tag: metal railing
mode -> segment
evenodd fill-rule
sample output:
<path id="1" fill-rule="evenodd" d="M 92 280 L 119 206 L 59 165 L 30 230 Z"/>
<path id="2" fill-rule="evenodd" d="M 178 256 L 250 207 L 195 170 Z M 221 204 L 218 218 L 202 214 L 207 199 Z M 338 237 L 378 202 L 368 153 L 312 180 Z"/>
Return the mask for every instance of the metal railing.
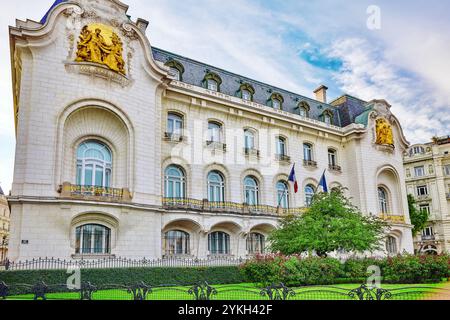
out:
<path id="1" fill-rule="evenodd" d="M 384 213 L 380 214 L 380 218 L 384 220 L 389 222 L 396 223 L 405 224 L 406 222 L 405 216 L 401 215 L 383 214 Z"/>
<path id="2" fill-rule="evenodd" d="M 79 287 L 72 287 L 65 284 L 48 284 L 42 281 L 34 284 L 19 284 L 5 283 L 0 278 L 0 300 L 7 300 L 128 300 L 143 301 L 147 300 L 204 301 L 215 300 L 220 301 L 235 300 L 277 301 L 298 300 L 306 301 L 319 300 L 337 301 L 344 300 L 362 301 L 415 300 L 450 300 L 450 290 L 431 286 L 408 286 L 391 289 L 380 288 L 363 285 L 352 289 L 341 286 L 318 286 L 288 287 L 282 283 L 263 287 L 248 284 L 242 285 L 229 285 L 213 286 L 205 282 L 200 282 L 193 285 L 185 286 L 168 285 L 154 286 L 144 282 L 129 284 L 107 284 L 99 285 L 89 282 L 82 282 Z"/>
<path id="3" fill-rule="evenodd" d="M 78 196 L 76 195 L 83 196 L 104 197 L 121 199 L 123 196 L 123 189 L 110 188 L 104 187 L 89 186 L 75 185 L 71 185 L 71 195 L 74 196 Z"/>
<path id="4" fill-rule="evenodd" d="M 276 160 L 278 161 L 287 162 L 291 162 L 291 157 L 283 154 L 276 154 Z"/>
<path id="5" fill-rule="evenodd" d="M 432 241 L 436 240 L 436 239 L 435 235 L 422 235 L 421 237 L 422 241 Z"/>
<path id="6" fill-rule="evenodd" d="M 169 132 L 165 132 L 164 135 L 164 139 L 165 141 L 176 142 L 182 142 L 186 140 L 186 137 L 181 134 L 177 134 Z"/>
<path id="7" fill-rule="evenodd" d="M 252 148 L 244 148 L 244 154 L 247 156 L 252 156 L 259 157 L 260 155 L 260 151 L 258 149 Z"/>
<path id="8" fill-rule="evenodd" d="M 211 149 L 216 150 L 221 150 L 225 152 L 227 149 L 227 145 L 221 142 L 213 141 L 206 141 L 206 146 Z"/>
<path id="9" fill-rule="evenodd" d="M 303 214 L 306 210 L 306 208 L 294 208 L 286 209 L 279 207 L 264 205 L 250 205 L 231 202 L 209 202 L 208 200 L 184 199 L 163 198 L 163 207 L 167 210 L 182 210 L 203 211 L 215 213 L 225 213 L 249 215 L 271 215 L 275 216 L 288 215 L 294 215 Z"/>
<path id="10" fill-rule="evenodd" d="M 329 165 L 329 170 L 337 172 L 342 172 L 342 167 L 337 165 Z"/>
<path id="11" fill-rule="evenodd" d="M 213 256 L 203 259 L 183 256 L 179 257 L 173 256 L 161 259 L 130 259 L 110 256 L 110 258 L 98 259 L 84 259 L 82 255 L 79 259 L 40 258 L 21 261 L 4 261 L 3 264 L 4 269 L 9 271 L 24 270 L 65 270 L 69 268 L 90 269 L 104 269 L 127 268 L 190 268 L 207 267 L 230 266 L 238 266 L 247 261 L 247 258 L 238 258 L 231 256 Z"/>
<path id="12" fill-rule="evenodd" d="M 307 167 L 314 167 L 314 168 L 318 166 L 317 162 L 316 161 L 308 160 L 304 160 L 303 163 L 304 166 Z"/>

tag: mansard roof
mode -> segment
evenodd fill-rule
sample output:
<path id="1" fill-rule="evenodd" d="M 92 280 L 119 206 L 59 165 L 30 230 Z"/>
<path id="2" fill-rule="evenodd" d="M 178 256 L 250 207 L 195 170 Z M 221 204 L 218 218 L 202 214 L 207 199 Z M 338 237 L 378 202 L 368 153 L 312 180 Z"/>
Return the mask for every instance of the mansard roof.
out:
<path id="1" fill-rule="evenodd" d="M 152 47 L 154 59 L 165 64 L 170 61 L 174 60 L 183 65 L 185 71 L 182 76 L 182 81 L 192 85 L 201 87 L 206 74 L 211 72 L 217 74 L 221 79 L 220 92 L 232 96 L 239 96 L 239 91 L 242 84 L 246 84 L 250 85 L 254 88 L 253 101 L 262 105 L 266 105 L 271 96 L 275 93 L 281 94 L 284 100 L 282 110 L 294 114 L 299 114 L 298 107 L 301 102 L 306 102 L 310 107 L 309 114 L 309 118 L 319 120 L 326 110 L 333 114 L 334 125 L 342 127 L 340 109 L 330 104 L 324 103 L 262 82 L 243 76 L 200 62 L 157 48 Z"/>

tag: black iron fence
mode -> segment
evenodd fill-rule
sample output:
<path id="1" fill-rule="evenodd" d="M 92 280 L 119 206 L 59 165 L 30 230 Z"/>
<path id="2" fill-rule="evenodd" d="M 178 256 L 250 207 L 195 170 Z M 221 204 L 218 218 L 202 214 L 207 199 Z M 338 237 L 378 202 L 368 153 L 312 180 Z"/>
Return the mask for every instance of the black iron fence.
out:
<path id="1" fill-rule="evenodd" d="M 219 256 L 210 257 L 205 259 L 168 257 L 161 259 L 129 259 L 117 257 L 113 257 L 101 259 L 86 259 L 82 257 L 78 259 L 68 259 L 68 260 L 52 258 L 40 258 L 22 261 L 18 261 L 14 262 L 6 260 L 0 264 L 0 269 L 11 271 L 20 270 L 65 270 L 69 268 L 88 269 L 103 269 L 126 268 L 159 268 L 163 267 L 170 268 L 176 268 L 181 267 L 185 268 L 234 266 L 238 266 L 247 261 L 247 258 L 237 258 L 229 256 Z"/>
<path id="2" fill-rule="evenodd" d="M 152 286 L 142 282 L 131 285 L 125 285 L 115 284 L 98 286 L 89 282 L 83 283 L 77 288 L 70 288 L 65 285 L 49 285 L 41 281 L 33 285 L 25 284 L 6 284 L 0 280 L 0 299 L 7 300 L 174 300 L 178 301 L 183 300 L 253 300 L 257 301 L 292 300 L 302 300 L 306 301 L 315 300 L 374 300 L 378 301 L 387 300 L 450 300 L 450 290 L 435 287 L 407 286 L 403 288 L 385 289 L 363 285 L 352 289 L 335 286 L 322 286 L 289 288 L 283 284 L 274 285 L 264 288 L 248 285 L 233 285 L 211 286 L 207 283 L 202 283 L 187 287 L 165 286 Z"/>

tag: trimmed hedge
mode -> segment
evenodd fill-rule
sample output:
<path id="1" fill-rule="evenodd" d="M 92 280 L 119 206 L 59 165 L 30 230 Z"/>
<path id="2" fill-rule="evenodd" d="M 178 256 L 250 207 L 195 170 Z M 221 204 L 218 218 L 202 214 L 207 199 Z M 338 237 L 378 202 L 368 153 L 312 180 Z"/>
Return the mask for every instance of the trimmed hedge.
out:
<path id="1" fill-rule="evenodd" d="M 439 283 L 442 279 L 450 277 L 450 256 L 446 255 L 438 256 L 419 256 L 407 255 L 381 259 L 368 258 L 364 259 L 350 259 L 342 263 L 338 259 L 328 258 L 302 258 L 298 256 L 290 256 L 272 255 L 258 257 L 244 264 L 241 268 L 241 272 L 247 282 L 255 282 L 265 286 L 274 283 L 284 283 L 288 286 L 325 285 L 348 283 L 364 283 L 372 274 L 367 272 L 369 266 L 379 266 L 381 270 L 382 281 L 385 283 L 402 284 Z"/>
<path id="2" fill-rule="evenodd" d="M 239 271 L 239 267 L 231 266 L 227 267 L 191 268 L 141 268 L 89 269 L 81 270 L 81 278 L 82 282 L 90 282 L 96 286 L 113 285 L 132 285 L 143 282 L 151 286 L 188 286 L 205 281 L 212 285 L 231 284 L 241 283 L 245 280 Z M 0 272 L 0 281 L 4 281 L 7 285 L 24 284 L 33 285 L 43 280 L 48 285 L 60 285 L 65 284 L 70 274 L 67 274 L 65 270 L 24 270 L 22 271 L 4 271 Z"/>

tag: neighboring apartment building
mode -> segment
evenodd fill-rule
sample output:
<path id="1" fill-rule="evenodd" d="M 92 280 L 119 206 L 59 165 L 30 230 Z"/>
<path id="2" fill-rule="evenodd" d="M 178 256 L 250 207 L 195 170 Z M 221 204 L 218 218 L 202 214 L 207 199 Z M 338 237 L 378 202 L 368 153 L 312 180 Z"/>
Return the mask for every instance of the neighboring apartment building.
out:
<path id="1" fill-rule="evenodd" d="M 431 143 L 419 144 L 410 147 L 404 158 L 404 162 L 407 188 L 407 192 L 416 198 L 418 209 L 427 211 L 430 215 L 429 224 L 425 230 L 414 239 L 415 251 L 421 253 L 438 254 L 450 251 L 450 136 L 446 137 L 434 138 Z"/>
<path id="2" fill-rule="evenodd" d="M 12 260 L 51 256 L 59 258 L 92 258 L 118 256 L 133 258 L 244 256 L 265 252 L 267 235 L 278 226 L 280 216 L 288 213 L 301 214 L 310 203 L 325 169 L 330 188 L 347 186 L 349 195 L 364 214 L 379 215 L 391 223 L 392 229 L 386 240 L 386 253 L 414 252 L 403 168 L 403 155 L 408 146 L 399 122 L 391 112 L 391 106 L 384 100 L 363 101 L 346 95 L 328 104 L 324 85 L 317 89 L 315 100 L 153 47 L 145 35 L 148 22 L 142 19 L 133 22 L 126 14 L 128 7 L 116 0 L 57 1 L 41 22 L 19 21 L 10 30 L 13 72 L 14 106 L 17 136 L 16 158 L 12 194 L 9 198 L 12 210 L 12 232 L 9 255 Z M 300 190 L 296 194 L 288 178 L 294 163 Z"/>
<path id="3" fill-rule="evenodd" d="M 10 230 L 10 212 L 7 199 L 0 185 L 0 262 L 6 260 L 8 252 L 9 228 Z"/>

